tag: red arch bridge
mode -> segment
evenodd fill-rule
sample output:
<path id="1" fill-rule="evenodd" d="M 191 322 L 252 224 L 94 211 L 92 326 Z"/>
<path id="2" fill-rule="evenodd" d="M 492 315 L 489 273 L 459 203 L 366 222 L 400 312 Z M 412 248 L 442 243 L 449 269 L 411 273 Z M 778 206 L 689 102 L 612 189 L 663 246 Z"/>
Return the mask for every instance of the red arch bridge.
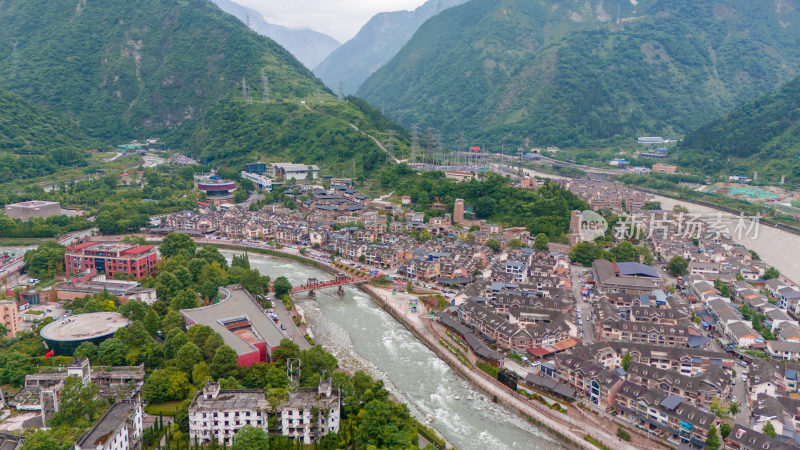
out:
<path id="1" fill-rule="evenodd" d="M 350 284 L 364 283 L 370 280 L 370 277 L 350 277 L 343 275 L 338 275 L 335 279 L 326 281 L 320 281 L 313 278 L 309 279 L 305 285 L 300 286 L 296 286 L 291 289 L 290 293 L 294 293 L 306 291 L 312 291 L 328 287 L 345 285 Z"/>

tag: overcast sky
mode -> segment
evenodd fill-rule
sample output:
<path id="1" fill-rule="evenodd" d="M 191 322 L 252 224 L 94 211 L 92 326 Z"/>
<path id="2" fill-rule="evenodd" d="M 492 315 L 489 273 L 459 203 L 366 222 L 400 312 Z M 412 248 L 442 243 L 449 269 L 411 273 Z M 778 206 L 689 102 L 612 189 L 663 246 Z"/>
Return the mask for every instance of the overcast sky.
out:
<path id="1" fill-rule="evenodd" d="M 251 8 L 260 12 L 268 22 L 293 28 L 308 28 L 328 34 L 341 42 L 345 42 L 354 36 L 358 31 L 374 14 L 381 12 L 403 10 L 413 10 L 426 0 L 232 0 L 237 3 Z"/>

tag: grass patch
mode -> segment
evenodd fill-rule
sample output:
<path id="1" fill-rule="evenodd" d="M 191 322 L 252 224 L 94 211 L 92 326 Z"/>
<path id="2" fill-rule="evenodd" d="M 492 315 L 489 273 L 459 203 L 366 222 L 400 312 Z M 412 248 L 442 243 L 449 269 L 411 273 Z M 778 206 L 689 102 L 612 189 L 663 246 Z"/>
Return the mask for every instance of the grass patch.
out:
<path id="1" fill-rule="evenodd" d="M 595 438 L 588 434 L 584 435 L 584 439 L 602 450 L 612 450 L 607 446 Z"/>
<path id="2" fill-rule="evenodd" d="M 617 436 L 622 439 L 628 442 L 630 442 L 632 439 L 631 435 L 628 431 L 621 427 L 618 427 L 617 432 Z"/>
<path id="3" fill-rule="evenodd" d="M 144 408 L 145 412 L 151 415 L 156 416 L 160 415 L 165 416 L 174 416 L 177 409 L 184 401 L 180 400 L 176 401 L 167 402 L 159 404 L 147 404 Z"/>
<path id="4" fill-rule="evenodd" d="M 479 361 L 476 364 L 479 368 L 491 376 L 496 379 L 499 373 L 500 369 L 491 365 L 491 364 L 486 363 Z"/>

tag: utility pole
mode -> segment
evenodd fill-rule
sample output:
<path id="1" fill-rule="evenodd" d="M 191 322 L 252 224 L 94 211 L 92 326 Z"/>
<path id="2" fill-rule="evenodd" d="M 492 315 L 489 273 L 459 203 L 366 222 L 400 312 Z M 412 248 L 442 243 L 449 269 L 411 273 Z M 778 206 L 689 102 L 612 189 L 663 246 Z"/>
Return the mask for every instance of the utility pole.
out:
<path id="1" fill-rule="evenodd" d="M 261 68 L 260 74 L 263 88 L 262 97 L 263 102 L 270 102 L 270 98 L 269 81 L 265 69 Z"/>

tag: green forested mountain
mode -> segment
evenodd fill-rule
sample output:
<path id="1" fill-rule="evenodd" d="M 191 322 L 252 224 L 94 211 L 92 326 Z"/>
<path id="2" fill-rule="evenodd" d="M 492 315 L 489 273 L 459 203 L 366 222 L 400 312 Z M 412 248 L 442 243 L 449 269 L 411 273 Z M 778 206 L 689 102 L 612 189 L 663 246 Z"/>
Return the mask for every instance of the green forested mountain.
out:
<path id="1" fill-rule="evenodd" d="M 337 137 L 354 131 L 350 124 L 361 123 L 360 129 L 380 138 L 377 127 L 356 104 L 337 100 L 312 73 L 283 48 L 270 39 L 260 36 L 207 0 L 77 0 L 73 2 L 38 0 L 8 0 L 0 2 L 0 41 L 14 44 L 0 46 L 0 86 L 71 118 L 86 134 L 110 142 L 159 134 L 172 147 L 220 164 L 241 162 L 235 158 L 258 154 L 281 155 L 302 162 L 326 165 L 337 153 L 377 151 L 378 147 L 371 139 L 353 147 L 354 138 Z M 245 100 L 241 80 L 245 79 L 251 101 Z M 248 110 L 248 115 L 231 115 L 233 110 Z M 263 102 L 266 84 L 270 102 Z M 320 147 L 302 149 L 300 143 Z M 334 156 L 320 155 L 323 148 Z"/>
<path id="2" fill-rule="evenodd" d="M 336 173 L 362 179 L 370 177 L 376 168 L 388 161 L 387 153 L 378 147 L 372 137 L 385 142 L 385 134 L 379 130 L 398 129 L 365 102 L 350 98 L 342 103 L 331 98 L 326 101 L 311 101 L 301 104 L 286 102 L 263 103 L 259 102 L 248 103 L 234 96 L 220 101 L 210 108 L 206 118 L 193 132 L 188 147 L 204 161 L 220 161 L 227 164 L 249 160 L 281 159 L 321 165 Z M 408 147 L 402 133 L 396 133 L 395 153 L 400 157 Z"/>
<path id="3" fill-rule="evenodd" d="M 711 173 L 735 174 L 749 176 L 756 170 L 759 174 L 759 178 L 774 182 L 784 175 L 791 181 L 800 181 L 800 76 L 774 91 L 744 104 L 725 116 L 707 124 L 688 134 L 677 153 L 679 162 L 686 167 L 693 167 Z"/>
<path id="4" fill-rule="evenodd" d="M 768 91 L 800 72 L 800 0 L 723 0 L 708 2 L 689 0 L 642 0 L 638 2 L 604 2 L 600 0 L 474 0 L 446 10 L 426 22 L 398 55 L 363 84 L 357 94 L 375 105 L 383 103 L 388 114 L 407 124 L 418 123 L 424 127 L 435 127 L 452 139 L 462 132 L 474 142 L 494 143 L 499 141 L 545 145 L 588 145 L 645 135 L 678 135 L 725 112 L 741 102 Z"/>
<path id="5" fill-rule="evenodd" d="M 209 105 L 226 93 L 238 89 L 243 77 L 247 78 L 256 96 L 260 94 L 259 70 L 265 69 L 270 81 L 271 95 L 276 98 L 294 98 L 309 95 L 320 86 L 307 69 L 277 44 L 250 31 L 236 19 L 205 0 L 135 0 L 122 2 L 107 0 L 86 1 L 10 0 L 3 2 L 0 13 L 0 38 L 5 44 L 0 47 L 0 86 L 13 91 L 29 100 L 43 103 L 53 110 L 71 115 L 89 135 L 107 138 L 131 137 L 135 132 L 176 126 L 201 116 Z M 15 56 L 13 47 L 6 44 L 13 39 L 17 42 Z"/>
<path id="6" fill-rule="evenodd" d="M 17 179 L 49 175 L 62 166 L 81 165 L 86 161 L 86 149 L 98 146 L 99 142 L 86 136 L 73 124 L 46 109 L 30 103 L 11 93 L 0 89 L 0 178 L 3 182 Z"/>
<path id="7" fill-rule="evenodd" d="M 389 61 L 411 38 L 420 26 L 431 17 L 450 7 L 467 2 L 467 0 L 429 0 L 412 11 L 403 11 L 383 12 L 375 15 L 359 30 L 358 34 L 333 51 L 312 70 L 332 89 L 339 89 L 340 83 L 345 94 L 352 94 L 373 73 Z"/>

